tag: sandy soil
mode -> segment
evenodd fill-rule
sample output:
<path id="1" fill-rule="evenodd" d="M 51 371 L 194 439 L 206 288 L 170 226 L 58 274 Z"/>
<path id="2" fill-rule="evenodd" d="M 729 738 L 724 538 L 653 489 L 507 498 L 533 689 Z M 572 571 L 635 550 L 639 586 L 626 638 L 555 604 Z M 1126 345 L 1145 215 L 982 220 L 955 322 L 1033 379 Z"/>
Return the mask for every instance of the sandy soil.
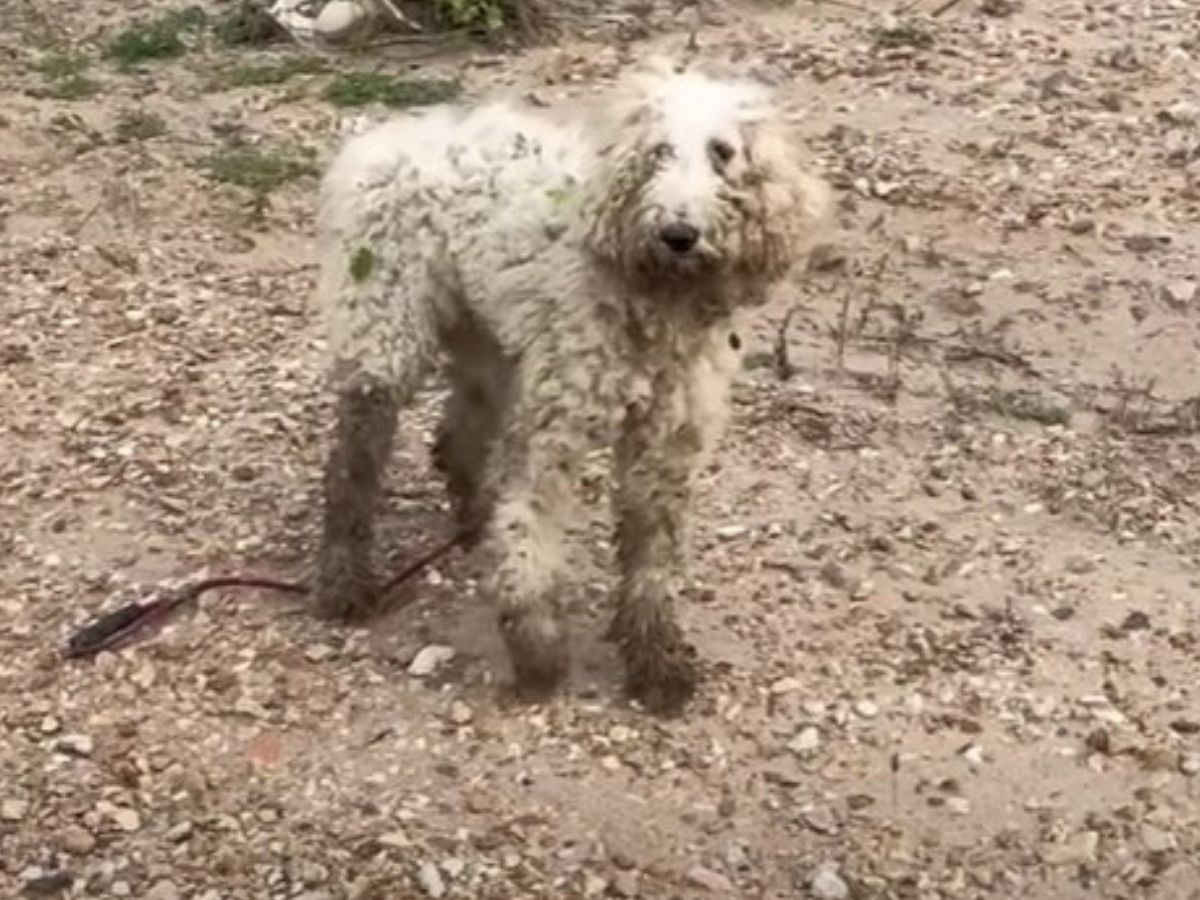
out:
<path id="1" fill-rule="evenodd" d="M 597 36 L 520 53 L 401 44 L 334 63 L 463 78 L 470 93 L 513 85 L 548 103 L 591 90 L 655 47 L 680 50 L 694 21 L 701 53 L 778 83 L 801 110 L 813 154 L 842 197 L 837 231 L 813 268 L 758 324 L 728 437 L 702 483 L 697 574 L 704 587 L 685 620 L 709 666 L 701 697 L 680 721 L 652 720 L 622 699 L 613 649 L 597 639 L 607 610 L 602 569 L 590 576 L 574 616 L 579 645 L 572 690 L 543 708 L 505 701 L 506 663 L 487 608 L 475 598 L 473 560 L 455 557 L 410 587 L 407 606 L 364 630 L 331 630 L 290 601 L 248 592 L 212 595 L 148 640 L 82 665 L 58 657 L 70 630 L 141 583 L 241 565 L 302 577 L 312 555 L 328 409 L 319 362 L 323 329 L 310 304 L 314 177 L 305 173 L 261 198 L 211 179 L 201 161 L 237 141 L 319 166 L 351 115 L 322 101 L 323 73 L 252 88 L 222 82 L 229 65 L 298 54 L 202 46 L 131 73 L 100 60 L 98 50 L 132 17 L 166 9 L 163 3 L 52 0 L 15 5 L 0 45 L 0 895 L 174 898 L 963 898 L 1200 898 L 1197 562 L 1200 558 L 1197 328 L 1200 324 L 1200 16 L 1191 0 L 963 2 L 931 20 L 932 0 L 893 20 L 833 2 L 687 8 L 640 28 L 634 15 L 613 15 Z M 399 562 L 450 528 L 442 492 L 427 463 L 433 390 L 406 426 L 392 475 L 387 541 Z M 91 54 L 95 93 L 73 100 L 48 97 L 42 48 L 67 39 Z M 602 562 L 605 532 L 598 508 L 587 545 Z"/>

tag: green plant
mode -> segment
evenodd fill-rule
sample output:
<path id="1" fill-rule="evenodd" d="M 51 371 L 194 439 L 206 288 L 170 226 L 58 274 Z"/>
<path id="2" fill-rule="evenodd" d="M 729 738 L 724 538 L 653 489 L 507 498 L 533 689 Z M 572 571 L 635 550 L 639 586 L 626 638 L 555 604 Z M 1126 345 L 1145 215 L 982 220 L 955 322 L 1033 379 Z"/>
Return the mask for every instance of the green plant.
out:
<path id="1" fill-rule="evenodd" d="M 188 50 L 182 35 L 197 32 L 207 24 L 207 16 L 201 8 L 194 6 L 168 12 L 159 18 L 148 22 L 135 24 L 118 34 L 108 45 L 106 55 L 115 61 L 123 69 L 129 69 L 148 61 L 178 57 Z"/>
<path id="2" fill-rule="evenodd" d="M 310 152 L 301 150 L 289 151 L 282 149 L 264 149 L 242 146 L 233 146 L 216 151 L 200 161 L 200 166 L 213 181 L 241 187 L 260 195 L 265 195 L 281 185 L 305 176 L 315 175 L 317 171 Z"/>
<path id="3" fill-rule="evenodd" d="M 56 99 L 71 100 L 80 99 L 95 94 L 100 86 L 85 74 L 91 63 L 87 56 L 81 53 L 62 51 L 50 51 L 39 59 L 35 67 L 43 76 L 47 82 L 47 86 L 32 93 Z"/>
<path id="4" fill-rule="evenodd" d="M 115 129 L 115 138 L 118 143 L 127 143 L 144 141 L 165 134 L 167 129 L 165 121 L 162 117 L 155 113 L 142 110 L 125 110 L 120 113 Z"/>
<path id="5" fill-rule="evenodd" d="M 454 28 L 481 29 L 488 31 L 495 31 L 503 27 L 507 18 L 505 0 L 436 0 L 435 5 L 438 17 L 447 25 Z"/>
<path id="6" fill-rule="evenodd" d="M 375 72 L 352 72 L 339 74 L 326 86 L 325 97 L 330 103 L 340 107 L 356 107 L 377 103 L 392 107 L 409 107 L 436 104 L 454 99 L 460 92 L 460 86 L 456 81 L 406 79 Z"/>
<path id="7" fill-rule="evenodd" d="M 263 86 L 281 84 L 298 75 L 315 74 L 326 70 L 327 66 L 324 60 L 319 57 L 301 57 L 287 57 L 279 62 L 252 64 L 238 64 L 222 71 L 216 79 L 217 86 L 224 88 Z"/>

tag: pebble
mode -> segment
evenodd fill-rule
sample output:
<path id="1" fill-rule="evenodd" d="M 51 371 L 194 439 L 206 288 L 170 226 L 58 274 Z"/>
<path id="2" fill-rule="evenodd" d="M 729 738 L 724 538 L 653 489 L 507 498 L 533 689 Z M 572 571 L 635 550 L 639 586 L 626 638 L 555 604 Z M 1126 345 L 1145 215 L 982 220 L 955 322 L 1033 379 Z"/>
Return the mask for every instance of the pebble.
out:
<path id="1" fill-rule="evenodd" d="M 465 725 L 471 722 L 473 718 L 473 711 L 470 706 L 464 702 L 456 700 L 451 704 L 448 716 L 450 721 L 457 725 Z"/>
<path id="2" fill-rule="evenodd" d="M 1199 288 L 1195 282 L 1181 281 L 1164 285 L 1161 292 L 1163 300 L 1173 307 L 1180 309 L 1188 307 L 1195 299 Z"/>
<path id="3" fill-rule="evenodd" d="M 837 823 L 831 811 L 826 807 L 816 807 L 803 814 L 803 821 L 812 830 L 821 834 L 829 834 L 835 831 L 837 827 Z"/>
<path id="4" fill-rule="evenodd" d="M 780 679 L 772 683 L 769 688 L 770 694 L 779 695 L 793 693 L 801 690 L 805 686 L 800 679 L 789 676 Z"/>
<path id="5" fill-rule="evenodd" d="M 867 719 L 873 719 L 879 714 L 879 708 L 877 704 L 870 700 L 865 699 L 857 702 L 854 707 L 856 713 L 861 717 Z"/>
<path id="6" fill-rule="evenodd" d="M 787 745 L 787 749 L 798 756 L 811 755 L 819 749 L 821 742 L 820 731 L 814 726 L 808 726 L 801 729 Z"/>
<path id="7" fill-rule="evenodd" d="M 1150 853 L 1162 853 L 1175 848 L 1176 842 L 1174 835 L 1169 832 L 1150 823 L 1144 823 L 1141 827 L 1141 841 Z"/>
<path id="8" fill-rule="evenodd" d="M 1039 855 L 1046 864 L 1054 866 L 1075 865 L 1088 862 L 1094 858 L 1099 841 L 1099 834 L 1095 831 L 1083 831 L 1073 837 L 1065 843 L 1057 844 L 1044 844 L 1039 850 Z"/>
<path id="9" fill-rule="evenodd" d="M 124 807 L 115 807 L 109 811 L 109 815 L 113 822 L 122 830 L 126 832 L 133 832 L 138 830 L 141 825 L 140 817 L 136 810 Z"/>
<path id="10" fill-rule="evenodd" d="M 585 876 L 583 890 L 585 897 L 598 897 L 603 895 L 608 888 L 608 884 L 604 879 L 593 873 L 587 873 Z"/>
<path id="11" fill-rule="evenodd" d="M 171 880 L 161 880 L 154 884 L 144 896 L 144 900 L 177 900 L 181 896 L 179 890 Z"/>
<path id="12" fill-rule="evenodd" d="M 1185 775 L 1192 776 L 1200 774 L 1200 754 L 1187 754 L 1180 759 L 1179 766 L 1180 772 Z"/>
<path id="13" fill-rule="evenodd" d="M 417 876 L 418 883 L 427 896 L 441 898 L 446 892 L 445 884 L 436 865 L 428 860 L 420 865 Z"/>
<path id="14" fill-rule="evenodd" d="M 407 670 L 409 674 L 415 677 L 426 677 L 432 674 L 440 667 L 451 660 L 455 655 L 454 648 L 443 645 L 432 644 L 424 647 L 414 657 Z"/>
<path id="15" fill-rule="evenodd" d="M 95 837 L 86 829 L 81 826 L 73 824 L 65 827 L 60 834 L 58 843 L 62 850 L 73 855 L 86 855 L 94 849 L 97 843 Z"/>
<path id="16" fill-rule="evenodd" d="M 94 742 L 90 736 L 82 734 L 66 734 L 59 737 L 55 742 L 55 748 L 61 752 L 81 757 L 89 757 L 94 751 Z"/>
<path id="17" fill-rule="evenodd" d="M 738 539 L 748 534 L 749 530 L 746 526 L 740 525 L 729 525 L 718 527 L 715 532 L 716 536 L 723 541 L 730 541 Z"/>
<path id="18" fill-rule="evenodd" d="M 700 865 L 695 865 L 686 874 L 686 881 L 696 887 L 702 888 L 710 892 L 728 896 L 734 893 L 734 885 L 726 876 Z"/>
<path id="19" fill-rule="evenodd" d="M 71 887 L 72 878 L 69 872 L 62 871 L 44 872 L 40 869 L 36 868 L 24 873 L 23 884 L 23 894 L 30 896 L 62 896 L 62 893 Z"/>
<path id="20" fill-rule="evenodd" d="M 850 896 L 849 887 L 833 866 L 822 866 L 814 874 L 809 885 L 812 895 L 820 900 L 844 900 Z"/>
<path id="21" fill-rule="evenodd" d="M 616 896 L 626 898 L 636 898 L 639 893 L 638 875 L 635 871 L 621 870 L 614 875 L 611 887 Z"/>
<path id="22" fill-rule="evenodd" d="M 0 802 L 0 820 L 11 822 L 21 821 L 25 816 L 28 810 L 28 802 L 18 799 L 6 799 Z"/>
<path id="23" fill-rule="evenodd" d="M 335 652 L 334 648 L 326 644 L 318 643 L 307 647 L 305 651 L 305 656 L 310 662 L 319 663 L 333 656 Z"/>
<path id="24" fill-rule="evenodd" d="M 952 796 L 946 799 L 945 804 L 946 808 L 956 815 L 964 816 L 969 815 L 971 810 L 969 801 L 965 798 L 960 796 Z"/>

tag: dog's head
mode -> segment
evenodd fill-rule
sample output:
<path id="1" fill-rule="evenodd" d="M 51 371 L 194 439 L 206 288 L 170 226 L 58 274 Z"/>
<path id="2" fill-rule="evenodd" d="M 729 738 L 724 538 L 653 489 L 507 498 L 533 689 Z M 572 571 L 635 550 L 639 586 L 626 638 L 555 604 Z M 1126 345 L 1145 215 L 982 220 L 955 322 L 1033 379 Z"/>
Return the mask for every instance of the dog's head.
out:
<path id="1" fill-rule="evenodd" d="M 830 205 L 827 186 L 809 173 L 795 142 L 789 138 L 766 87 L 689 72 L 679 73 L 659 61 L 631 81 L 614 112 L 608 142 L 601 148 L 602 164 L 590 233 L 592 250 L 630 279 L 660 283 L 696 281 L 726 275 L 769 283 L 782 277 L 814 237 Z"/>

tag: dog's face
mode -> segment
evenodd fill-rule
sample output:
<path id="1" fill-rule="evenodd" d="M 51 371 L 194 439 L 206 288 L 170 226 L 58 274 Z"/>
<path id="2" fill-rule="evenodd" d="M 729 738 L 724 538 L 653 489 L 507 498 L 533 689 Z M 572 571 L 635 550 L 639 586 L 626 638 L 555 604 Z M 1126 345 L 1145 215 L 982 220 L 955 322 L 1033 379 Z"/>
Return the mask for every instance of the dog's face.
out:
<path id="1" fill-rule="evenodd" d="M 608 164 L 592 232 L 593 249 L 633 278 L 667 283 L 710 278 L 723 274 L 769 282 L 781 277 L 800 254 L 818 226 L 829 200 L 825 186 L 808 174 L 794 148 L 777 124 L 765 89 L 755 85 L 659 71 L 636 82 L 632 99 L 616 120 L 614 139 L 603 151 Z"/>

